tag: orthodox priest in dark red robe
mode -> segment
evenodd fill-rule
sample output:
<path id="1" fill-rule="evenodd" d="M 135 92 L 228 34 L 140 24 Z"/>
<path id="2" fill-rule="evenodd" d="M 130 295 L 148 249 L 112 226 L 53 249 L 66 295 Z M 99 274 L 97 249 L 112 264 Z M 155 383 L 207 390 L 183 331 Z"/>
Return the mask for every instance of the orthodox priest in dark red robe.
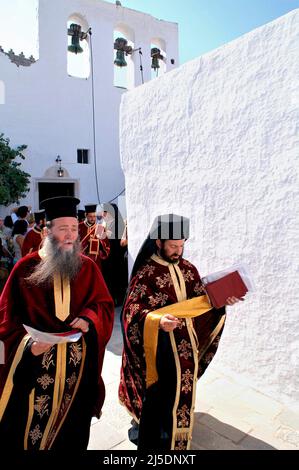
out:
<path id="1" fill-rule="evenodd" d="M 0 447 L 6 450 L 23 449 L 33 450 L 46 449 L 74 451 L 87 449 L 92 416 L 100 417 L 105 394 L 105 390 L 101 374 L 105 347 L 111 335 L 113 323 L 113 303 L 101 274 L 94 262 L 80 253 L 78 238 L 78 222 L 76 216 L 76 206 L 80 200 L 70 197 L 57 197 L 43 202 L 48 222 L 48 233 L 41 251 L 27 255 L 18 262 L 11 273 L 0 299 L 0 339 L 5 348 L 5 361 L 0 367 Z M 74 329 L 82 334 L 75 342 L 53 343 L 30 337 L 23 325 L 31 327 L 40 332 L 63 333 Z"/>
<path id="2" fill-rule="evenodd" d="M 225 307 L 217 310 L 212 307 L 207 297 L 198 272 L 194 265 L 182 257 L 184 244 L 189 232 L 189 220 L 183 217 L 169 214 L 157 218 L 135 261 L 128 291 L 122 314 L 122 324 L 124 344 L 119 392 L 120 401 L 134 418 L 135 424 L 131 431 L 132 440 L 137 444 L 140 451 L 157 450 L 186 450 L 190 448 L 194 418 L 194 409 L 196 393 L 196 383 L 215 355 L 223 329 L 225 320 Z M 228 304 L 232 305 L 237 299 L 228 299 Z"/>
<path id="3" fill-rule="evenodd" d="M 45 211 L 39 211 L 34 213 L 35 223 L 34 227 L 26 233 L 23 243 L 22 248 L 22 257 L 32 252 L 37 251 L 41 248 L 42 241 L 44 237 L 43 229 L 45 225 Z"/>
<path id="4" fill-rule="evenodd" d="M 85 220 L 79 223 L 79 235 L 82 249 L 82 253 L 92 259 L 98 266 L 102 272 L 102 261 L 108 258 L 110 251 L 110 243 L 103 226 L 99 226 L 96 222 L 96 204 L 85 205 Z M 100 227 L 102 230 L 98 231 Z"/>

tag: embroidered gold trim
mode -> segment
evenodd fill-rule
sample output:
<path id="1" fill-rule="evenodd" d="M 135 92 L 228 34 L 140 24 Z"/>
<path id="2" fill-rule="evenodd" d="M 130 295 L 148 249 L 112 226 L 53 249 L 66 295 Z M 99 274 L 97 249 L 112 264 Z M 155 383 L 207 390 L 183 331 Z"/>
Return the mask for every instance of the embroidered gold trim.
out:
<path id="1" fill-rule="evenodd" d="M 82 376 L 85 362 L 86 354 L 86 344 L 84 339 L 83 337 L 82 346 L 82 361 L 81 363 L 79 375 L 73 392 L 72 397 L 68 406 L 68 410 L 67 411 L 64 415 L 55 433 L 51 438 L 51 442 L 48 443 L 48 450 L 50 450 L 52 445 L 62 426 L 64 422 L 73 401 L 76 395 Z M 59 408 L 60 408 L 61 403 L 60 401 Z M 62 395 L 63 397 L 63 392 Z"/>
<path id="2" fill-rule="evenodd" d="M 191 443 L 191 439 L 194 423 L 194 411 L 196 396 L 196 389 L 198 369 L 198 353 L 197 344 L 195 338 L 195 333 L 193 325 L 192 319 L 186 319 L 186 324 L 191 342 L 193 351 L 194 363 L 193 381 L 192 396 L 190 411 L 189 435 L 187 446 L 187 450 L 190 450 Z"/>
<path id="3" fill-rule="evenodd" d="M 223 326 L 225 321 L 226 315 L 223 315 L 219 321 L 217 325 L 213 331 L 210 335 L 208 341 L 199 351 L 199 360 L 201 360 L 201 359 L 220 331 Z"/>
<path id="4" fill-rule="evenodd" d="M 28 450 L 28 440 L 30 428 L 34 412 L 35 391 L 34 387 L 29 396 L 29 409 L 28 413 L 27 422 L 25 430 L 24 439 L 24 450 Z"/>
<path id="5" fill-rule="evenodd" d="M 181 270 L 178 265 L 174 264 L 173 267 L 179 279 L 180 283 L 181 297 L 183 298 L 180 300 L 186 300 L 187 298 L 186 285 L 185 280 L 181 271 Z"/>
<path id="6" fill-rule="evenodd" d="M 61 276 L 58 274 L 54 274 L 54 289 L 55 311 L 56 317 L 63 321 L 69 316 L 70 300 L 70 283 L 68 278 L 63 278 L 63 280 L 61 283 Z"/>
<path id="7" fill-rule="evenodd" d="M 212 307 L 209 302 L 207 296 L 203 296 L 190 299 L 167 306 L 148 313 L 145 320 L 143 335 L 144 337 L 144 346 L 146 365 L 146 380 L 147 388 L 158 380 L 158 375 L 156 367 L 156 355 L 158 340 L 159 325 L 161 317 L 166 313 L 170 313 L 179 318 L 192 318 L 203 314 L 212 309 Z"/>
<path id="8" fill-rule="evenodd" d="M 93 238 L 89 240 L 89 255 L 97 255 L 99 254 L 100 246 L 100 240 L 97 238 Z M 96 248 L 93 247 L 96 246 Z"/>
<path id="9" fill-rule="evenodd" d="M 65 375 L 66 365 L 66 344 L 62 343 L 57 345 L 56 370 L 54 392 L 52 404 L 52 410 L 47 424 L 44 433 L 40 446 L 40 450 L 44 450 L 46 447 L 47 441 L 51 431 L 56 418 L 58 414 L 63 394 L 64 388 Z"/>
<path id="10" fill-rule="evenodd" d="M 180 396 L 181 390 L 181 370 L 179 357 L 173 332 L 169 333 L 170 338 L 176 366 L 177 379 L 176 384 L 176 393 L 175 400 L 172 412 L 173 425 L 172 426 L 172 435 L 171 450 L 173 450 L 175 445 L 175 435 L 177 428 L 177 423 L 176 425 L 177 417 L 177 410 L 179 403 Z"/>
<path id="11" fill-rule="evenodd" d="M 162 258 L 159 256 L 155 254 L 154 253 L 151 257 L 151 259 L 158 263 L 159 264 L 164 265 L 162 266 L 167 266 L 167 268 L 170 264 L 171 265 L 174 263 L 170 263 L 166 261 Z M 173 264 L 177 264 L 178 264 L 179 261 L 178 261 Z"/>
<path id="12" fill-rule="evenodd" d="M 22 357 L 24 349 L 30 337 L 29 335 L 25 335 L 21 340 L 15 355 L 7 377 L 3 391 L 0 401 L 0 422 L 3 416 L 11 394 L 13 387 L 13 376 L 18 365 Z"/>
<path id="13" fill-rule="evenodd" d="M 174 287 L 178 302 L 174 304 L 161 308 L 147 314 L 144 326 L 144 345 L 146 364 L 146 386 L 148 387 L 158 380 L 158 375 L 156 367 L 156 355 L 158 340 L 158 333 L 160 320 L 163 315 L 167 313 L 172 314 L 178 318 L 185 318 L 188 332 L 192 347 L 194 362 L 192 389 L 192 395 L 190 407 L 190 414 L 189 427 L 185 428 L 178 428 L 178 408 L 181 392 L 181 373 L 180 360 L 174 334 L 173 331 L 169 333 L 176 366 L 177 380 L 175 401 L 172 412 L 173 420 L 171 450 L 175 449 L 177 440 L 181 442 L 182 448 L 189 450 L 191 445 L 192 434 L 194 423 L 194 410 L 196 395 L 196 388 L 199 358 L 198 345 L 197 337 L 193 325 L 192 318 L 202 315 L 213 308 L 210 303 L 208 297 L 204 295 L 187 300 L 186 285 L 185 280 L 178 263 L 169 263 L 156 255 L 152 255 L 152 259 L 156 262 L 164 266 L 168 267 Z M 215 328 L 213 333 L 210 336 L 210 344 L 221 329 Z M 185 445 L 182 441 L 187 441 Z"/>

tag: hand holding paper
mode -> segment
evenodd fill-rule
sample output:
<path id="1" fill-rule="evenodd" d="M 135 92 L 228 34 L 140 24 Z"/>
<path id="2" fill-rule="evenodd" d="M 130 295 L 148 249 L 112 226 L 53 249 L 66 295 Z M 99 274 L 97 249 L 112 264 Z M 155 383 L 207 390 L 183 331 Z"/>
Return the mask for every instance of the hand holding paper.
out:
<path id="1" fill-rule="evenodd" d="M 82 335 L 82 332 L 77 330 L 73 330 L 62 333 L 53 333 L 43 332 L 23 324 L 24 327 L 34 341 L 50 344 L 55 344 L 71 342 L 75 342 L 79 340 Z"/>

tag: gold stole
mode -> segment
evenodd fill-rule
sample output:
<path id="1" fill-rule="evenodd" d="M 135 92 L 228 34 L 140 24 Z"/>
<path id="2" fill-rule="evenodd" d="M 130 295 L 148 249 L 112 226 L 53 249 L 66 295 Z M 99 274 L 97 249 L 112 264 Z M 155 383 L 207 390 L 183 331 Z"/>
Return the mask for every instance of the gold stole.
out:
<path id="1" fill-rule="evenodd" d="M 100 241 L 99 239 L 95 237 L 96 228 L 96 224 L 89 226 L 84 222 L 84 223 L 88 230 L 87 229 L 87 233 L 85 236 L 81 241 L 81 245 L 86 241 L 88 237 L 90 237 L 86 246 L 83 250 L 84 251 L 85 251 L 87 247 L 89 250 L 87 254 L 88 255 L 93 255 L 98 256 L 99 253 Z"/>
<path id="2" fill-rule="evenodd" d="M 177 371 L 177 382 L 176 395 L 172 413 L 173 421 L 171 449 L 179 449 L 177 442 L 181 444 L 186 443 L 186 450 L 190 449 L 194 419 L 194 414 L 193 412 L 196 395 L 196 387 L 199 359 L 202 355 L 203 351 L 198 352 L 198 340 L 193 325 L 192 318 L 204 314 L 213 308 L 210 303 L 208 297 L 205 295 L 187 300 L 186 287 L 184 278 L 178 264 L 169 263 L 156 255 L 152 255 L 152 259 L 157 263 L 168 267 L 171 276 L 178 302 L 153 311 L 147 314 L 145 321 L 143 334 L 146 366 L 146 387 L 148 388 L 158 380 L 158 375 L 156 365 L 156 357 L 158 341 L 159 326 L 161 317 L 166 314 L 171 314 L 179 318 L 184 318 L 190 339 L 194 356 L 194 365 L 192 395 L 190 413 L 190 420 L 189 425 L 183 428 L 178 427 L 177 418 L 177 412 L 179 404 L 181 392 L 181 370 L 180 361 L 175 338 L 173 331 L 169 333 Z M 209 346 L 220 330 L 224 322 L 224 316 L 223 316 L 209 338 Z"/>
<path id="3" fill-rule="evenodd" d="M 154 261 L 169 268 L 170 273 L 178 301 L 177 303 L 166 306 L 148 313 L 145 320 L 144 329 L 144 343 L 146 366 L 146 384 L 147 388 L 158 380 L 158 375 L 156 367 L 156 354 L 157 350 L 159 326 L 161 317 L 168 313 L 180 318 L 185 318 L 188 330 L 192 339 L 195 335 L 191 318 L 201 315 L 205 313 L 213 308 L 206 296 L 197 297 L 187 300 L 186 287 L 184 278 L 178 264 L 169 263 L 161 258 L 154 254 L 152 258 Z M 171 343 L 175 342 L 173 332 L 170 332 Z M 189 330 L 191 328 L 191 333 Z"/>
<path id="4" fill-rule="evenodd" d="M 156 366 L 156 355 L 158 340 L 159 325 L 161 317 L 166 314 L 171 314 L 178 318 L 190 319 L 205 313 L 213 308 L 210 304 L 207 295 L 202 295 L 204 296 L 194 298 L 163 307 L 147 314 L 144 327 L 144 345 L 146 365 L 146 384 L 147 388 L 159 380 Z"/>
<path id="5" fill-rule="evenodd" d="M 63 343 L 61 344 L 57 344 L 56 371 L 54 396 L 53 397 L 52 408 L 47 425 L 43 434 L 42 440 L 39 448 L 43 449 L 47 448 L 47 442 L 56 420 L 61 404 L 64 392 L 66 373 L 66 355 L 67 345 Z M 68 278 L 62 279 L 60 275 L 54 275 L 54 291 L 55 313 L 56 317 L 63 321 L 69 316 L 70 302 L 70 283 Z M 35 389 L 33 389 L 29 398 L 29 410 L 28 417 L 24 439 L 24 449 L 27 449 L 29 434 L 34 412 L 35 394 Z M 44 259 L 46 255 L 42 247 L 38 252 L 41 259 Z M 54 436 L 49 440 L 53 443 Z"/>
<path id="6" fill-rule="evenodd" d="M 54 291 L 55 313 L 56 317 L 63 321 L 69 316 L 70 302 L 70 283 L 68 278 L 64 278 L 62 279 L 60 275 L 54 273 Z M 43 260 L 45 258 L 45 254 L 43 249 L 40 249 L 38 253 Z"/>

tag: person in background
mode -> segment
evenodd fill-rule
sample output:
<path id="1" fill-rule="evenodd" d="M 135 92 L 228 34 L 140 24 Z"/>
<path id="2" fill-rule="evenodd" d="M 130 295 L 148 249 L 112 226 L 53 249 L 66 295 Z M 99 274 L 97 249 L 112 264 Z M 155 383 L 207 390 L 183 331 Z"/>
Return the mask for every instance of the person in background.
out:
<path id="1" fill-rule="evenodd" d="M 2 242 L 2 248 L 4 251 L 6 257 L 7 267 L 9 271 L 12 266 L 13 262 L 13 244 L 11 236 L 12 235 L 13 223 L 10 215 L 7 215 L 4 219 L 1 234 L 0 234 Z"/>
<path id="2" fill-rule="evenodd" d="M 128 236 L 127 225 L 127 221 L 128 220 L 124 219 L 124 223 L 125 225 L 124 229 L 120 242 L 120 246 L 123 247 L 127 247 L 128 243 Z"/>
<path id="3" fill-rule="evenodd" d="M 82 251 L 85 255 L 91 258 L 96 263 L 100 270 L 102 270 L 102 261 L 108 258 L 110 251 L 110 243 L 108 238 L 106 234 L 105 228 L 101 225 L 96 223 L 97 222 L 96 213 L 96 204 L 85 205 L 85 220 L 79 224 L 79 235 L 81 243 Z"/>
<path id="4" fill-rule="evenodd" d="M 12 219 L 10 215 L 7 215 L 4 219 L 3 225 L 2 232 L 3 237 L 7 240 L 11 237 L 13 227 L 13 223 Z"/>
<path id="5" fill-rule="evenodd" d="M 39 211 L 34 213 L 34 217 L 35 223 L 33 228 L 26 233 L 23 243 L 22 248 L 22 257 L 34 251 L 38 251 L 41 246 L 42 241 L 44 237 L 44 228 L 46 223 L 45 216 L 45 211 Z"/>
<path id="6" fill-rule="evenodd" d="M 48 232 L 41 250 L 29 254 L 17 263 L 11 273 L 0 298 L 0 339 L 5 349 L 5 361 L 0 366 L 0 436 L 1 448 L 12 452 L 16 450 L 55 450 L 68 453 L 82 451 L 87 448 L 92 416 L 100 417 L 105 395 L 105 389 L 101 374 L 106 345 L 112 333 L 114 312 L 113 303 L 99 269 L 91 259 L 82 255 L 78 238 L 78 221 L 76 215 L 76 207 L 80 201 L 72 197 L 57 197 L 42 201 L 41 206 L 45 209 Z M 32 338 L 26 331 L 24 324 L 42 332 L 63 333 L 74 330 L 83 334 L 75 341 L 50 344 Z"/>
<path id="7" fill-rule="evenodd" d="M 86 216 L 85 215 L 85 210 L 79 209 L 78 208 L 77 215 L 78 221 L 79 223 L 84 221 Z"/>
<path id="8" fill-rule="evenodd" d="M 12 232 L 12 236 L 14 255 L 14 264 L 22 258 L 22 248 L 26 233 L 27 233 L 28 226 L 28 222 L 27 221 L 23 219 L 18 219 L 14 224 Z"/>
<path id="9" fill-rule="evenodd" d="M 2 239 L 0 236 L 0 295 L 9 275 L 9 265 L 7 262 L 7 251 L 3 246 Z"/>
<path id="10" fill-rule="evenodd" d="M 28 231 L 32 230 L 35 224 L 35 221 L 34 214 L 30 212 L 28 215 L 26 221 L 27 219 L 28 225 Z"/>
<path id="11" fill-rule="evenodd" d="M 19 207 L 18 207 L 13 210 L 11 216 L 14 224 L 17 220 L 23 219 L 21 220 L 26 220 L 28 226 L 28 222 L 27 218 L 30 212 L 31 208 L 31 206 L 21 206 Z"/>
<path id="12" fill-rule="evenodd" d="M 126 248 L 121 247 L 120 242 L 121 237 L 124 231 L 125 226 L 123 218 L 116 204 L 112 203 L 105 203 L 103 206 L 103 220 L 106 225 L 106 229 L 110 242 L 111 250 L 109 258 L 103 262 L 103 272 L 108 288 L 115 303 L 115 306 L 120 306 L 122 304 L 128 284 L 127 267 L 127 260 L 124 255 L 126 250 Z"/>

